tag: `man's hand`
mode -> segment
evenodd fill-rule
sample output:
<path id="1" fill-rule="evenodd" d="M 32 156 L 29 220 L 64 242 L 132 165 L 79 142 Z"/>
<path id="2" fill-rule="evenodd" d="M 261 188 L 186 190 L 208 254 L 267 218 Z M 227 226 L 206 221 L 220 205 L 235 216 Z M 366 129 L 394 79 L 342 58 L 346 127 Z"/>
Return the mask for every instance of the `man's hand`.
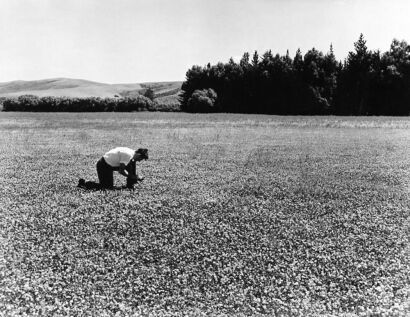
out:
<path id="1" fill-rule="evenodd" d="M 122 175 L 126 177 L 130 177 L 128 170 L 126 169 L 126 165 L 124 163 L 120 163 L 119 169 L 118 172 Z"/>
<path id="2" fill-rule="evenodd" d="M 129 178 L 134 181 L 140 181 L 144 180 L 144 177 L 143 177 L 136 175 L 130 175 Z"/>

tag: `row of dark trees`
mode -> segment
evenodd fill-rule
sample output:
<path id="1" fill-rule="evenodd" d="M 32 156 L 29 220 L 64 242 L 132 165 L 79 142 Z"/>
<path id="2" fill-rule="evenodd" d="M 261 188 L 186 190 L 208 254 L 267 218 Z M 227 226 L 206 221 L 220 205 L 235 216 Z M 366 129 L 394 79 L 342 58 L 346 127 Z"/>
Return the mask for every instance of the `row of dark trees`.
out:
<path id="1" fill-rule="evenodd" d="M 175 107 L 167 105 L 163 105 L 143 95 L 139 95 L 134 97 L 114 98 L 106 98 L 92 97 L 82 98 L 60 97 L 40 97 L 32 95 L 23 95 L 16 98 L 6 98 L 2 101 L 3 107 L 3 111 L 19 111 L 42 112 L 122 112 L 145 111 L 176 111 Z"/>
<path id="2" fill-rule="evenodd" d="M 343 63 L 337 61 L 331 45 L 329 52 L 325 54 L 313 48 L 303 55 L 299 49 L 293 59 L 288 54 L 281 56 L 268 51 L 260 57 L 256 51 L 252 57 L 246 52 L 238 64 L 232 59 L 227 63 L 220 63 L 203 67 L 195 66 L 188 70 L 185 81 L 182 86 L 182 110 L 190 112 L 226 112 L 295 115 L 320 115 L 324 114 L 347 115 L 410 115 L 410 46 L 404 41 L 393 40 L 389 51 L 382 54 L 378 51 L 370 51 L 367 47 L 362 33 L 354 45 L 354 51 L 350 52 Z"/>

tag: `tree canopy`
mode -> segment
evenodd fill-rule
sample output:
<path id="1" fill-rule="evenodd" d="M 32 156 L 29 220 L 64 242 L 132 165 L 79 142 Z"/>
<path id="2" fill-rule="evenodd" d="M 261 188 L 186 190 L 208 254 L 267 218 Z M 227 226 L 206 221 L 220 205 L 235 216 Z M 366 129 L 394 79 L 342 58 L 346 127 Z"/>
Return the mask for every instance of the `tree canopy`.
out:
<path id="1" fill-rule="evenodd" d="M 190 112 L 205 111 L 203 110 L 226 112 L 280 114 L 287 115 L 320 115 L 325 114 L 348 115 L 410 115 L 410 46 L 404 41 L 393 40 L 389 51 L 382 54 L 378 51 L 372 51 L 368 49 L 362 33 L 343 63 L 336 60 L 332 44 L 326 54 L 314 48 L 303 54 L 299 48 L 292 59 L 288 51 L 285 55 L 273 54 L 271 50 L 266 51 L 261 57 L 256 50 L 252 55 L 246 51 L 238 63 L 231 59 L 226 63 L 209 64 L 203 67 L 196 65 L 187 71 L 185 80 L 182 86 L 182 110 Z M 199 100 L 198 91 L 205 95 L 210 88 L 216 96 L 211 107 L 198 107 L 198 103 L 192 103 L 193 98 Z"/>

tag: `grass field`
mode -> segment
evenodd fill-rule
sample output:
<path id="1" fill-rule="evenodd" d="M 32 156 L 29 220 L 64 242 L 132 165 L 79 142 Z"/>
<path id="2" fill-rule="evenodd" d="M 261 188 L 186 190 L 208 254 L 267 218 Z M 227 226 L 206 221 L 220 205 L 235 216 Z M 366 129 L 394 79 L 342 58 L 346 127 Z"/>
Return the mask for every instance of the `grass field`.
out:
<path id="1" fill-rule="evenodd" d="M 0 113 L 0 315 L 18 315 L 122 316 L 137 315 L 239 315 L 268 314 L 272 316 L 405 316 L 410 314 L 410 146 L 410 118 L 392 118 L 285 117 L 217 114 L 211 115 L 192 115 L 177 113 L 120 113 L 82 114 Z M 104 152 L 118 145 L 150 148 L 150 159 L 139 166 L 146 179 L 133 191 L 90 192 L 75 188 L 79 177 L 97 181 L 95 164 Z M 117 173 L 115 182 L 119 185 L 125 182 Z"/>

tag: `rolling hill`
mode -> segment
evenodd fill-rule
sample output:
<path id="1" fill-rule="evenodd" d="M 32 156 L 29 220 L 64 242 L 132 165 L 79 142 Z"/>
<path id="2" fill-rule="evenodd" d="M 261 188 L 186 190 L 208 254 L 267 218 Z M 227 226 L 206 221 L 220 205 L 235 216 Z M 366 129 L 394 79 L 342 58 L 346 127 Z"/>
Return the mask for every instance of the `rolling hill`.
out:
<path id="1" fill-rule="evenodd" d="M 134 96 L 144 92 L 149 88 L 153 89 L 155 94 L 159 97 L 168 96 L 178 94 L 183 82 L 161 82 L 145 83 L 123 84 L 109 84 L 79 79 L 61 78 L 48 79 L 29 81 L 13 81 L 0 83 L 0 97 L 15 97 L 28 94 L 42 97 L 47 96 L 87 97 L 119 97 Z"/>

